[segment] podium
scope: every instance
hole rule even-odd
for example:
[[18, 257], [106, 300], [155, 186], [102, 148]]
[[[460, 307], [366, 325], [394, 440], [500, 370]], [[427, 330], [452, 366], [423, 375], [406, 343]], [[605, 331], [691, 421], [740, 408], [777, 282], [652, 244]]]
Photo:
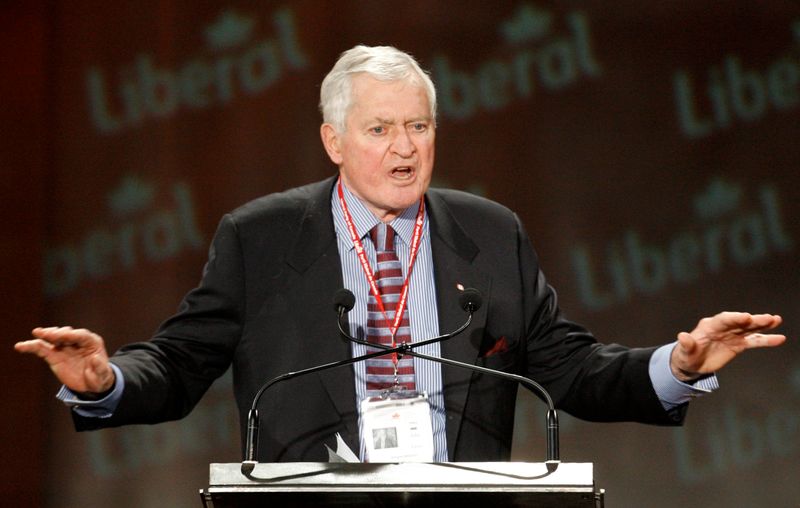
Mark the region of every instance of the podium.
[[252, 472], [245, 477], [239, 463], [210, 464], [209, 487], [199, 492], [205, 508], [234, 508], [256, 506], [276, 506], [289, 508], [318, 507], [430, 507], [445, 508], [447, 504], [460, 508], [473, 506], [480, 507], [598, 508], [604, 505], [604, 491], [595, 489], [592, 463], [561, 463], [554, 472], [548, 472], [545, 463], [499, 462], [473, 462], [469, 463], [400, 463], [378, 464], [350, 463], [258, 463]]

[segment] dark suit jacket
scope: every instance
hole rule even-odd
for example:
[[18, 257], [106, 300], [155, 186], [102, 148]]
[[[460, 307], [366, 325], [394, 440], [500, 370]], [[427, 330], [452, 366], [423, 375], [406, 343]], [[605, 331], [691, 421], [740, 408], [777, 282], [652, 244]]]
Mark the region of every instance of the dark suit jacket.
[[[80, 430], [134, 423], [152, 423], [185, 417], [215, 379], [233, 365], [234, 390], [243, 427], [254, 394], [265, 381], [282, 373], [349, 357], [351, 348], [337, 333], [331, 297], [343, 284], [330, 204], [334, 178], [252, 201], [221, 219], [200, 285], [186, 296], [177, 314], [165, 322], [151, 341], [126, 346], [112, 358], [124, 373], [126, 387], [116, 413], [109, 419], [75, 418]], [[526, 233], [516, 215], [499, 204], [461, 192], [432, 189], [426, 194], [441, 331], [454, 330], [467, 317], [458, 304], [458, 284], [479, 289], [485, 300], [468, 331], [442, 345], [442, 356], [526, 375], [547, 387], [557, 406], [580, 418], [601, 421], [627, 420], [663, 424], [679, 423], [683, 413], [668, 415], [662, 408], [649, 381], [648, 362], [653, 350], [599, 344], [585, 329], [562, 318], [553, 289], [547, 285]], [[354, 451], [359, 448], [353, 368], [342, 367], [274, 385], [262, 398], [259, 455], [261, 461], [326, 461], [324, 442], [334, 445], [333, 435], [338, 431]], [[509, 458], [517, 387], [509, 381], [443, 366], [449, 460], [460, 461], [505, 460]]]

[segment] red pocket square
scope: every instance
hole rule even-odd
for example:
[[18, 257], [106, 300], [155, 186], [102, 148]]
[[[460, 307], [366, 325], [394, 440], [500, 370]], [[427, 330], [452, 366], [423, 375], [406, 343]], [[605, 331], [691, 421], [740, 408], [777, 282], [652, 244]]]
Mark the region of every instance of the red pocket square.
[[505, 336], [501, 336], [489, 350], [485, 353], [484, 357], [489, 357], [495, 354], [504, 352], [508, 350], [508, 344]]

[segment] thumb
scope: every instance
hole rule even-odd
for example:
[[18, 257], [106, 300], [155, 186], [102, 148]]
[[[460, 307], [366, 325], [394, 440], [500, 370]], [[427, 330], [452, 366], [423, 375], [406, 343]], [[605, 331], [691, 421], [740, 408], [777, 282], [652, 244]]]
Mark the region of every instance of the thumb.
[[91, 391], [104, 392], [112, 387], [114, 380], [114, 376], [113, 371], [110, 367], [108, 360], [101, 354], [95, 354], [90, 357], [87, 372], [87, 377], [88, 385], [96, 388]]
[[686, 332], [680, 332], [677, 337], [679, 344], [683, 349], [686, 354], [691, 354], [695, 349], [697, 345], [695, 340], [690, 333]]

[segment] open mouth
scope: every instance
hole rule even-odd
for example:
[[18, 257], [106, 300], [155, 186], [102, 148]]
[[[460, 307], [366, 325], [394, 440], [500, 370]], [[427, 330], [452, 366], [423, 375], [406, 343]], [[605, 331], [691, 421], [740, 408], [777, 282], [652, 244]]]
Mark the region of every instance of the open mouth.
[[409, 166], [399, 166], [392, 169], [391, 176], [399, 178], [410, 178], [413, 174], [413, 168]]

